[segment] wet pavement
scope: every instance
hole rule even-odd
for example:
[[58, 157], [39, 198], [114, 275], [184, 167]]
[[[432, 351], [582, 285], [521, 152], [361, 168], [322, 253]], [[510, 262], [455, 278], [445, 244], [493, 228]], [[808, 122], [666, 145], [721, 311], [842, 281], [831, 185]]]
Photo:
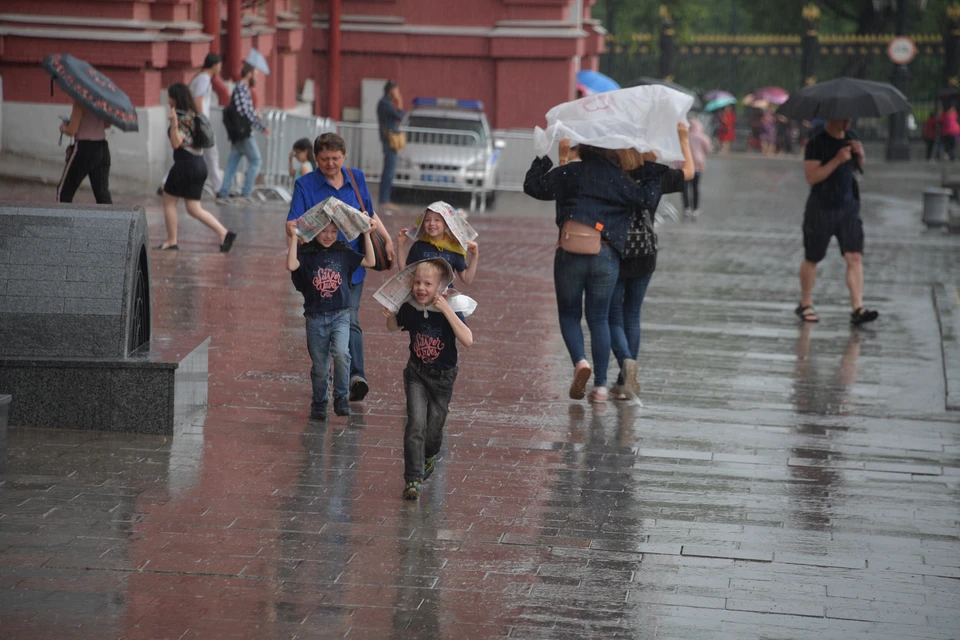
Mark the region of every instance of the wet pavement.
[[[870, 167], [863, 182], [868, 304], [881, 310], [880, 321], [860, 330], [850, 329], [842, 260], [833, 244], [817, 285], [818, 326], [799, 326], [791, 311], [797, 302], [803, 179], [798, 160], [713, 160], [705, 177], [701, 223], [663, 225], [661, 258], [644, 306], [641, 374], [644, 408], [615, 403], [599, 409], [565, 398], [571, 370], [558, 330], [552, 283], [552, 208], [515, 194], [503, 195], [492, 212], [470, 218], [480, 235], [480, 268], [474, 285], [461, 287], [481, 305], [470, 321], [476, 346], [463, 352], [441, 461], [419, 504], [401, 501], [404, 338], [386, 332], [371, 295], [385, 275], [369, 276], [362, 312], [371, 393], [350, 418], [308, 422], [310, 384], [299, 298], [283, 268], [282, 207], [221, 208], [219, 215], [240, 235], [230, 255], [218, 254], [215, 236], [181, 213], [180, 252], [152, 254], [155, 332], [210, 336], [210, 408], [175, 438], [10, 428], [8, 473], [0, 491], [0, 638], [652, 638], [960, 638], [960, 412], [946, 410], [944, 364], [932, 287], [955, 292], [960, 278], [960, 237], [922, 231], [919, 221], [922, 189], [938, 180], [925, 166]], [[154, 245], [164, 235], [158, 200], [146, 200]], [[48, 193], [30, 185], [6, 185], [8, 194], [43, 199]], [[409, 222], [406, 215], [384, 217], [392, 231]]]

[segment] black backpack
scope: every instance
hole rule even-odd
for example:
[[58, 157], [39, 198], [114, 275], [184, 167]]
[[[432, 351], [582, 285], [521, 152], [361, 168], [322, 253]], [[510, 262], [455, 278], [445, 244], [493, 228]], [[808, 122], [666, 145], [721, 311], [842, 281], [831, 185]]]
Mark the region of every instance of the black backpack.
[[226, 129], [229, 140], [234, 143], [245, 141], [251, 136], [252, 130], [252, 123], [243, 115], [238, 110], [236, 104], [236, 87], [231, 97], [230, 103], [223, 111], [223, 123]]
[[214, 131], [212, 125], [207, 117], [201, 114], [195, 114], [195, 123], [193, 139], [193, 147], [199, 149], [204, 149], [214, 147], [216, 143]]

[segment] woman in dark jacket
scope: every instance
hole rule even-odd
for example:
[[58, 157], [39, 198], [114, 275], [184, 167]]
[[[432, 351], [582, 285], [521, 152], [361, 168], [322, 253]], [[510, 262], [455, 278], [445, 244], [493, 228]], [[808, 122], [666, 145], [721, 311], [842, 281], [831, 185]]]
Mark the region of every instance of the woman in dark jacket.
[[[523, 192], [537, 199], [556, 201], [556, 223], [559, 229], [570, 219], [601, 230], [602, 244], [598, 255], [572, 254], [557, 246], [554, 259], [554, 278], [561, 332], [575, 368], [570, 394], [571, 399], [583, 399], [590, 374], [594, 373], [594, 388], [590, 395], [591, 402], [605, 403], [607, 397], [606, 380], [611, 348], [608, 314], [620, 267], [620, 254], [623, 250], [632, 208], [645, 206], [646, 200], [643, 191], [629, 178], [619, 164], [617, 152], [579, 145], [580, 161], [553, 168], [549, 157], [535, 158], [526, 175]], [[585, 305], [590, 338], [594, 370], [586, 360], [583, 331], [580, 327]]]

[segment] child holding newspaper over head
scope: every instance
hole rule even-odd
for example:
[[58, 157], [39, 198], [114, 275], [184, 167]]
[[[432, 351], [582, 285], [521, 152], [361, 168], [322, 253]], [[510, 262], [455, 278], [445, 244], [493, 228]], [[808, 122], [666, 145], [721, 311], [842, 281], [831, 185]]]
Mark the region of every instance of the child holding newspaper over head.
[[[430, 258], [442, 258], [447, 261], [465, 284], [471, 284], [475, 276], [478, 264], [479, 250], [475, 240], [477, 234], [462, 216], [449, 203], [438, 201], [428, 206], [415, 229], [401, 229], [398, 236], [397, 262], [399, 270], [403, 270], [407, 264]], [[415, 239], [407, 254], [404, 250], [410, 239]], [[466, 263], [466, 254], [470, 254], [470, 265]]]
[[[308, 350], [312, 361], [311, 376], [313, 386], [310, 420], [326, 420], [331, 354], [334, 361], [334, 410], [337, 416], [350, 415], [349, 396], [350, 359], [349, 347], [350, 327], [350, 284], [353, 274], [359, 266], [370, 267], [376, 262], [370, 234], [374, 227], [367, 221], [363, 227], [358, 227], [351, 218], [337, 217], [320, 218], [308, 233], [309, 237], [319, 229], [315, 237], [298, 246], [298, 241], [303, 243], [303, 224], [298, 233], [298, 220], [287, 222], [288, 244], [286, 263], [295, 287], [303, 296]], [[337, 239], [339, 230], [349, 237], [363, 233], [365, 255], [361, 256], [346, 243]], [[339, 219], [344, 221], [341, 229], [332, 219]]]
[[473, 344], [473, 333], [464, 321], [465, 313], [454, 310], [444, 293], [454, 277], [452, 268], [444, 259], [436, 258], [420, 261], [408, 267], [381, 288], [374, 297], [388, 307], [382, 310], [389, 331], [408, 331], [410, 356], [403, 374], [407, 411], [407, 419], [404, 435], [404, 499], [415, 500], [420, 496], [423, 484], [433, 472], [442, 443], [442, 432], [458, 371], [457, 341], [466, 348]]

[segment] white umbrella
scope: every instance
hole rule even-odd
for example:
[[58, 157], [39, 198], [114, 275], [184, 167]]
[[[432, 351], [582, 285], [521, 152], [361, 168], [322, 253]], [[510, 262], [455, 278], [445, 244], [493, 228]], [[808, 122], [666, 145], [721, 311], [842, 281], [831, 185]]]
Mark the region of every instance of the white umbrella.
[[270, 70], [267, 62], [264, 56], [259, 51], [254, 48], [252, 48], [245, 61], [246, 62], [262, 72], [266, 75], [270, 75]]

